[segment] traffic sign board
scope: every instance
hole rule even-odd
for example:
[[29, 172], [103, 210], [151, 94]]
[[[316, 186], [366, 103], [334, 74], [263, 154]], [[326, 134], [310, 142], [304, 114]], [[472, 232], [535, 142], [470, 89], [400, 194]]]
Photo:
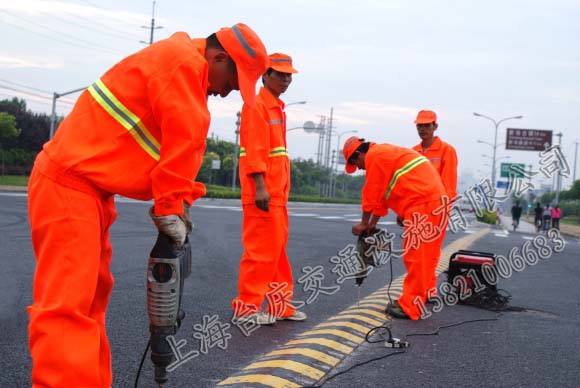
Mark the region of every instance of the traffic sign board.
[[524, 129], [508, 128], [506, 134], [506, 149], [517, 150], [539, 151], [543, 151], [549, 148], [552, 144], [552, 130], [544, 130]]
[[525, 166], [525, 164], [521, 163], [501, 163], [501, 169], [500, 176], [505, 178], [509, 178], [510, 172], [514, 175], [515, 178], [524, 178]]

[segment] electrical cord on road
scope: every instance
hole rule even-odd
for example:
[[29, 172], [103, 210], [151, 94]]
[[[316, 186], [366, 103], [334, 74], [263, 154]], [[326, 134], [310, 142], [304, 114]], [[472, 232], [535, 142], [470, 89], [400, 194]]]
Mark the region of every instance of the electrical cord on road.
[[[390, 348], [404, 348], [408, 347], [408, 343], [402, 342], [398, 339], [392, 336], [391, 328], [386, 323], [385, 325], [374, 327], [365, 335], [365, 342], [373, 344], [374, 343], [385, 342], [385, 344], [391, 344]], [[406, 353], [406, 351], [396, 351], [377, 357], [365, 361], [354, 365], [347, 369], [330, 376], [317, 385], [305, 386], [300, 388], [320, 388], [329, 381], [339, 376], [347, 373], [354, 369], [372, 362], [381, 360], [392, 356]], [[387, 295], [390, 303], [392, 304], [392, 299], [390, 294], [390, 290], [393, 279], [393, 271], [392, 260], [389, 260], [390, 277], [387, 289]], [[381, 329], [386, 330], [388, 334], [388, 338], [384, 338], [383, 334], [379, 332], [381, 340], [371, 340], [370, 337]]]
[[403, 338], [406, 338], [414, 336], [426, 336], [439, 335], [439, 331], [442, 329], [458, 326], [469, 323], [480, 322], [493, 321], [497, 321], [502, 314], [500, 313], [493, 318], [488, 318], [469, 320], [462, 321], [447, 325], [439, 326], [435, 331], [427, 333], [414, 333], [408, 334]]
[[372, 362], [388, 358], [395, 355], [403, 354], [407, 351], [395, 351], [385, 355], [368, 360], [361, 363], [356, 364], [345, 370], [337, 373], [325, 379], [322, 383], [318, 385], [307, 386], [303, 386], [300, 388], [320, 388], [329, 381], [352, 370], [356, 368]]
[[149, 339], [142, 357], [140, 362], [135, 380], [134, 388], [138, 388], [138, 383], [140, 375], [145, 359], [151, 343], [151, 339]]
[[[387, 324], [381, 326], [377, 326], [370, 329], [365, 336], [365, 342], [373, 344], [374, 343], [384, 342], [386, 347], [395, 348], [406, 348], [411, 345], [407, 342], [393, 337], [391, 327]], [[382, 356], [376, 357], [354, 365], [347, 369], [330, 376], [317, 385], [305, 386], [301, 388], [320, 388], [329, 381], [341, 375], [348, 373], [354, 369], [372, 362], [382, 360], [394, 355], [407, 353], [404, 349], [403, 351], [394, 351]], [[405, 335], [404, 339], [414, 336], [425, 336], [438, 335], [440, 330], [469, 323], [491, 321], [497, 321], [502, 314], [498, 313], [495, 318], [488, 318], [462, 321], [451, 324], [438, 327], [434, 332], [426, 333], [413, 333]], [[493, 299], [493, 306], [500, 309], [506, 309], [507, 302], [511, 296], [506, 290], [507, 295], [502, 295], [496, 292], [495, 296], [478, 300], [474, 305], [489, 305], [490, 299]], [[389, 282], [387, 288], [387, 294], [390, 304], [392, 304], [392, 298], [390, 294], [390, 290], [393, 279], [393, 273], [392, 260], [389, 260], [389, 265], [390, 271]], [[371, 340], [371, 336], [377, 332], [381, 338], [380, 340]], [[384, 337], [380, 330], [385, 330], [388, 334], [388, 338]]]

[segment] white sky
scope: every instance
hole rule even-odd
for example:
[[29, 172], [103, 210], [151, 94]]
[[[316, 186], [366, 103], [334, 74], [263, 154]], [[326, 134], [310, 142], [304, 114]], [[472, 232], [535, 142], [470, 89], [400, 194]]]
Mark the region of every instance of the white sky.
[[[490, 121], [472, 116], [474, 111], [499, 119], [523, 114], [524, 119], [509, 121], [499, 128], [498, 143], [505, 143], [505, 128], [550, 129], [563, 133], [563, 150], [573, 172], [574, 142], [580, 139], [580, 0], [490, 0], [486, 1], [464, 0], [343, 0], [231, 1], [223, 0], [185, 1], [157, 0], [156, 24], [164, 27], [155, 31], [155, 40], [166, 38], [175, 31], [186, 31], [193, 37], [204, 37], [224, 26], [244, 21], [259, 34], [270, 52], [283, 52], [293, 56], [295, 66], [300, 72], [283, 98], [287, 103], [306, 100], [307, 104], [287, 107], [288, 128], [302, 125], [307, 120], [317, 122], [333, 108], [337, 133], [353, 130], [366, 139], [411, 147], [419, 141], [413, 122], [418, 109], [432, 109], [438, 113], [440, 126], [437, 134], [457, 148], [460, 161], [460, 172], [471, 173], [479, 179], [489, 175], [491, 161], [480, 155], [492, 155], [491, 146], [476, 143], [478, 139], [492, 143], [494, 131]], [[148, 0], [85, 1], [81, 0], [0, 0], [0, 99], [15, 96], [27, 98], [31, 110], [49, 112], [51, 92], [64, 92], [88, 85], [123, 57], [144, 47], [138, 40], [149, 40], [149, 31], [140, 27], [150, 23], [152, 2]], [[233, 92], [227, 99], [211, 98], [212, 123], [210, 131], [223, 139], [234, 140], [235, 114], [242, 106], [238, 92]], [[288, 133], [288, 143], [292, 157], [315, 158], [318, 136], [296, 130]], [[538, 152], [507, 151], [501, 146], [497, 157], [510, 156], [509, 162], [532, 164], [538, 170]], [[61, 98], [57, 108], [59, 113], [66, 115], [77, 95]], [[564, 188], [570, 184], [571, 177], [564, 180]], [[331, 146], [336, 149], [336, 136]]]

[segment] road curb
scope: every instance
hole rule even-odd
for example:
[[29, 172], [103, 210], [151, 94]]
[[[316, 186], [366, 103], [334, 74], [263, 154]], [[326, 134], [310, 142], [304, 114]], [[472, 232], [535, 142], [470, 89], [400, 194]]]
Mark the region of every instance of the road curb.
[[[387, 284], [355, 304], [308, 330], [299, 334], [293, 339], [278, 347], [273, 351], [260, 357], [237, 373], [217, 383], [219, 387], [225, 386], [238, 388], [252, 386], [264, 386], [276, 388], [296, 388], [315, 385], [322, 380], [342, 361], [364, 343], [366, 335], [372, 328], [383, 325], [392, 319], [384, 315], [389, 295], [395, 298], [400, 296], [406, 273], [396, 278], [391, 284]], [[447, 270], [450, 256], [456, 251], [467, 248], [477, 240], [486, 235], [491, 229], [487, 227], [475, 233], [459, 239], [447, 245], [442, 251], [441, 258], [437, 268], [437, 276]]]
[[0, 185], [0, 192], [26, 192], [27, 190], [27, 186], [16, 186]]

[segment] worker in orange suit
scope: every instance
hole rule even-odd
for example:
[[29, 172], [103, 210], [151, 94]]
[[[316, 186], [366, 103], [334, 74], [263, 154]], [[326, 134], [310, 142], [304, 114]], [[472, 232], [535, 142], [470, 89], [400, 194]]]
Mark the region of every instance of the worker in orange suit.
[[353, 173], [358, 169], [366, 170], [365, 183], [362, 190], [362, 213], [361, 222], [352, 226], [352, 234], [358, 235], [372, 231], [381, 217], [387, 215], [389, 208], [406, 220], [403, 244], [406, 248], [402, 258], [408, 273], [403, 284], [402, 294], [399, 299], [388, 305], [387, 313], [396, 318], [420, 319], [422, 308], [425, 302], [427, 284], [425, 274], [428, 269], [428, 258], [440, 250], [441, 242], [434, 233], [435, 229], [441, 221], [442, 214], [434, 211], [440, 206], [441, 196], [445, 194], [443, 185], [431, 163], [424, 157], [413, 150], [389, 144], [375, 144], [353, 136], [346, 140], [343, 146], [343, 155], [347, 162], [345, 168], [347, 173]]
[[[282, 319], [298, 321], [306, 319], [306, 314], [295, 309], [291, 303], [293, 292], [293, 281], [291, 268], [286, 252], [288, 237], [288, 218], [286, 206], [290, 188], [290, 162], [286, 141], [286, 115], [284, 111], [284, 103], [280, 98], [292, 82], [292, 75], [296, 73], [290, 56], [277, 53], [270, 55], [270, 66], [262, 78], [263, 86], [260, 90], [254, 107], [244, 104], [241, 115], [240, 138], [240, 177], [243, 211], [242, 240], [244, 251], [241, 258], [238, 285], [238, 296], [233, 300], [234, 318], [239, 322], [252, 321], [260, 325], [270, 325]], [[267, 311], [261, 308], [265, 301], [267, 305]]]
[[116, 217], [114, 194], [141, 200], [155, 199], [150, 214], [158, 230], [169, 236], [177, 246], [184, 243], [190, 222], [185, 208], [205, 193], [205, 187], [194, 181], [202, 163], [210, 117], [206, 103], [209, 95], [227, 96], [232, 90], [240, 90], [244, 100], [250, 105], [255, 101], [255, 84], [268, 66], [266, 49], [254, 31], [244, 24], [237, 24], [229, 28], [224, 28], [204, 39], [193, 39], [183, 32], [179, 32], [124, 59], [109, 70], [80, 96], [72, 111], [60, 125], [55, 137], [45, 144], [35, 162], [29, 185], [29, 212], [33, 245], [37, 262], [34, 280], [33, 302], [29, 309], [29, 342], [32, 359], [32, 387], [110, 387], [112, 383], [111, 355], [105, 328], [105, 314], [113, 283], [110, 267], [112, 252], [108, 230]]
[[[430, 110], [421, 110], [418, 114], [415, 121], [416, 126], [419, 136], [422, 140], [420, 144], [416, 145], [413, 149], [418, 152], [429, 160], [438, 172], [444, 186], [447, 199], [446, 201], [453, 202], [457, 196], [457, 165], [458, 163], [457, 154], [453, 146], [443, 141], [433, 133], [438, 129], [437, 117], [436, 113]], [[428, 292], [427, 301], [431, 302], [434, 297], [437, 296], [437, 279], [436, 270], [441, 256], [441, 252], [431, 259], [431, 268], [427, 273]], [[443, 222], [442, 225], [439, 238], [443, 241], [445, 237], [447, 222]], [[448, 219], [448, 213], [446, 219]]]

